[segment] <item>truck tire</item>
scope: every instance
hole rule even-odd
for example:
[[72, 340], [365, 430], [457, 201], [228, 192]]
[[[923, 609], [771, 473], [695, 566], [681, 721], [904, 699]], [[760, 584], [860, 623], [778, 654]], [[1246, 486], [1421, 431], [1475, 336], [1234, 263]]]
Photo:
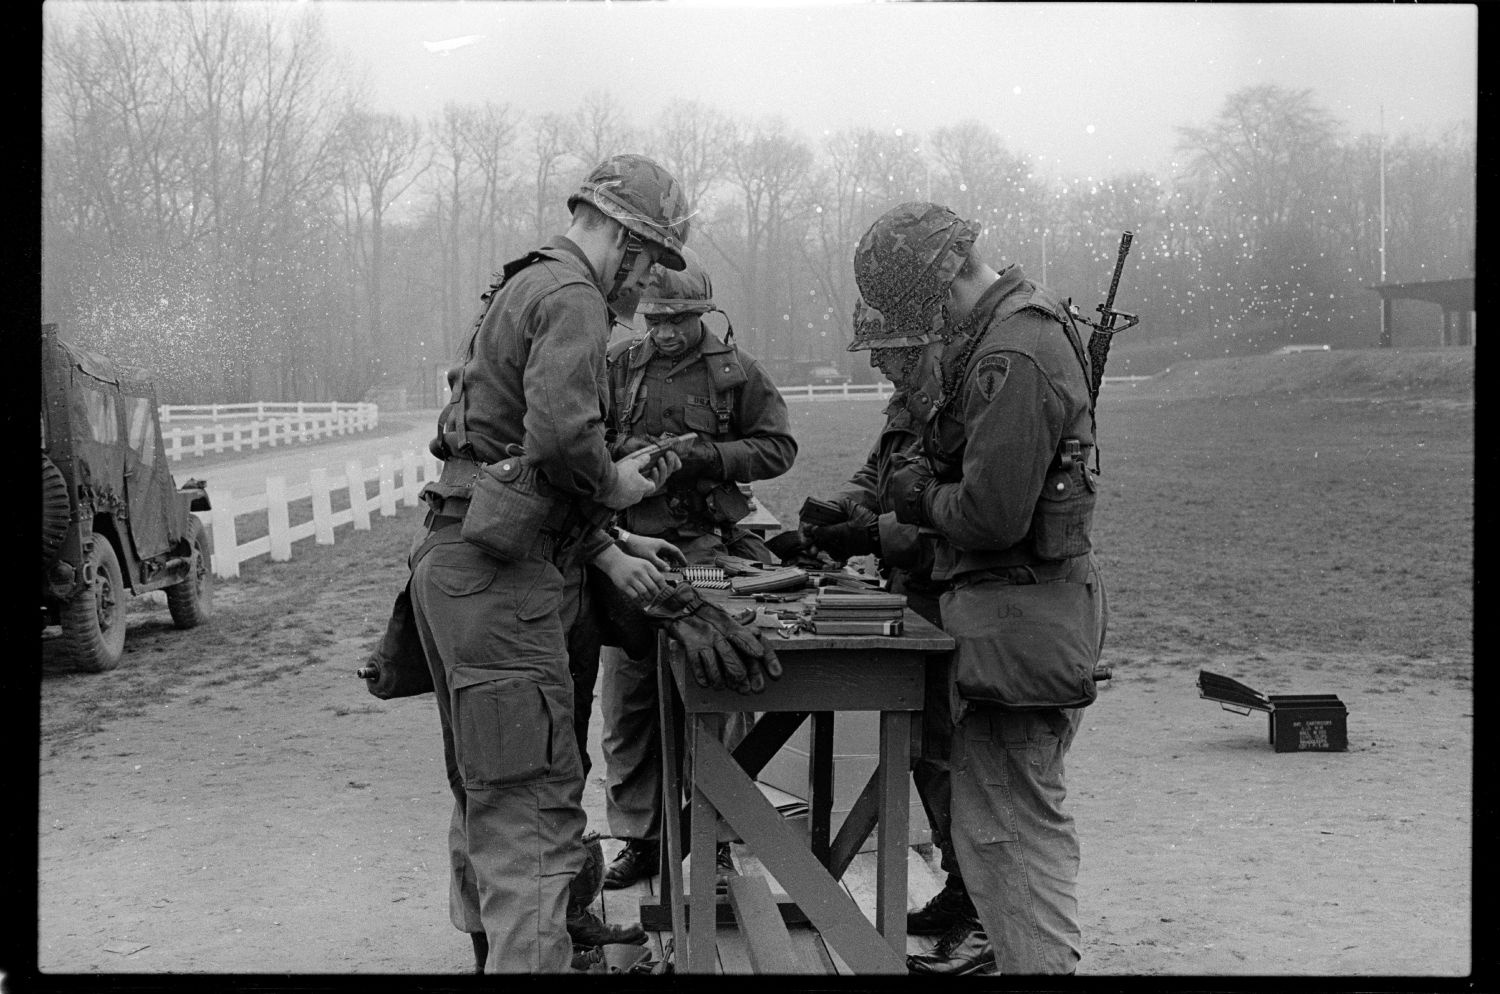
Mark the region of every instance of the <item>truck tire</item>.
[[101, 672], [114, 669], [123, 658], [126, 629], [126, 592], [118, 560], [108, 539], [97, 534], [88, 557], [94, 580], [67, 603], [61, 613], [64, 655], [77, 668], [90, 672]]
[[68, 533], [71, 519], [71, 510], [67, 483], [63, 474], [46, 453], [42, 453], [42, 522], [43, 568], [50, 566], [57, 556]]
[[192, 568], [187, 578], [165, 589], [169, 610], [175, 626], [180, 629], [193, 628], [205, 623], [212, 614], [213, 576], [211, 568], [211, 552], [208, 534], [201, 521], [194, 515], [189, 515], [188, 533], [192, 554]]

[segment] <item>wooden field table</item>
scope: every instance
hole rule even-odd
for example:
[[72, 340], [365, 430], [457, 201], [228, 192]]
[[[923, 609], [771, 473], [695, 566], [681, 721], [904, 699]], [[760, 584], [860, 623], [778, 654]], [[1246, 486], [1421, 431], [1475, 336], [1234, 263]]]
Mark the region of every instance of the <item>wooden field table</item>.
[[[952, 639], [908, 609], [902, 636], [839, 636], [799, 633], [788, 638], [766, 631], [785, 672], [760, 695], [706, 689], [696, 684], [679, 645], [661, 634], [658, 643], [664, 809], [670, 812], [682, 804], [682, 784], [675, 750], [666, 746], [676, 739], [673, 699], [680, 699], [685, 717], [684, 746], [692, 765], [691, 797], [678, 818], [667, 817], [659, 905], [641, 904], [641, 923], [671, 921], [676, 972], [714, 972], [716, 961], [716, 925], [729, 920], [740, 925], [756, 969], [782, 970], [788, 961], [776, 947], [785, 941], [785, 923], [810, 923], [854, 973], [905, 973], [909, 756], [914, 718], [923, 706], [924, 673], [929, 660], [954, 648]], [[833, 723], [837, 712], [879, 711], [879, 763], [833, 839], [829, 838], [833, 788]], [[807, 717], [812, 717], [807, 839], [786, 822], [756, 785], [753, 779]], [[783, 887], [790, 901], [772, 901], [762, 878], [735, 883], [726, 904], [716, 902], [714, 853], [720, 816]], [[879, 826], [877, 894], [874, 927], [838, 882], [868, 836]], [[725, 715], [747, 711], [762, 712], [732, 756], [720, 740]], [[706, 589], [703, 596], [733, 613], [757, 602]], [[710, 855], [691, 861], [689, 887], [684, 888], [682, 861], [691, 850]]]

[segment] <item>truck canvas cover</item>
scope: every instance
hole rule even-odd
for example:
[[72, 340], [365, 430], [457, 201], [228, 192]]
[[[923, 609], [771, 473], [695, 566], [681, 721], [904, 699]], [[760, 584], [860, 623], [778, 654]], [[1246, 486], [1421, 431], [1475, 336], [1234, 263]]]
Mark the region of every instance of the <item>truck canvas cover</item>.
[[[176, 516], [164, 497], [175, 491], [160, 434], [156, 429], [157, 407], [153, 378], [146, 370], [117, 363], [102, 355], [53, 337], [58, 348], [47, 358], [62, 367], [53, 372], [72, 379], [71, 408], [68, 413], [74, 457], [79, 462], [79, 479], [96, 488], [96, 493], [106, 500], [123, 501], [128, 514], [135, 555], [142, 560], [162, 555], [185, 536], [178, 534]], [[116, 480], [124, 480], [124, 494], [115, 493]]]

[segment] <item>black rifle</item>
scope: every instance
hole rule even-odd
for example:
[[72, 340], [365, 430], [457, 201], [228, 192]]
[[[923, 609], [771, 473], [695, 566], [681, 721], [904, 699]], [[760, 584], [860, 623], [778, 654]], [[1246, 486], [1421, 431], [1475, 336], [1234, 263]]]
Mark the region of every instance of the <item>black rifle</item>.
[[[1135, 315], [1115, 310], [1114, 304], [1125, 261], [1133, 239], [1133, 232], [1123, 231], [1105, 302], [1097, 307], [1100, 317], [1098, 323], [1079, 316], [1082, 321], [1093, 329], [1087, 344], [1087, 351], [1092, 372], [1091, 402], [1096, 404], [1113, 335], [1139, 324], [1139, 318]], [[1117, 325], [1122, 319], [1125, 323]]]

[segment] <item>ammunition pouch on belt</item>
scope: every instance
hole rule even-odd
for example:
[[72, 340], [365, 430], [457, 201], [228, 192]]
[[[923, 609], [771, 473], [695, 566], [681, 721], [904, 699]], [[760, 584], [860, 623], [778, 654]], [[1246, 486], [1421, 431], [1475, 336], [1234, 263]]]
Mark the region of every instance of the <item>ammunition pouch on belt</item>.
[[1033, 514], [1031, 532], [1034, 553], [1038, 559], [1049, 561], [1067, 559], [1087, 554], [1091, 550], [1090, 533], [1096, 498], [1096, 482], [1085, 465], [1086, 455], [1076, 441], [1072, 439], [1073, 449], [1062, 454], [1048, 472]]
[[475, 483], [461, 529], [462, 538], [501, 559], [514, 561], [526, 558], [535, 552], [538, 539], [551, 536], [554, 543], [564, 530], [570, 503], [553, 496], [533, 468], [520, 455], [510, 455], [485, 467]]
[[740, 490], [738, 484], [732, 481], [727, 481], [716, 485], [702, 495], [709, 515], [716, 524], [733, 525], [751, 513], [749, 500]]
[[533, 556], [552, 559], [566, 534], [571, 502], [553, 495], [523, 455], [513, 453], [490, 465], [458, 457], [446, 460], [440, 478], [422, 489], [422, 497], [437, 516], [460, 519], [462, 538], [502, 560], [514, 561]]

